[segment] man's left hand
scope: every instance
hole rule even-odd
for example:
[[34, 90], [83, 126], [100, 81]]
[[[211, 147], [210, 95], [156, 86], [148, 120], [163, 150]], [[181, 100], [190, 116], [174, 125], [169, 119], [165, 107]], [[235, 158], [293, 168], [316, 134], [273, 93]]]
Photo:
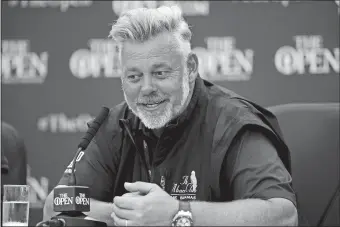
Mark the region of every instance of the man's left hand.
[[116, 196], [114, 200], [112, 217], [118, 226], [135, 226], [140, 225], [145, 226], [158, 225], [158, 226], [162, 225], [171, 226], [172, 219], [175, 214], [178, 210], [178, 201], [174, 198], [173, 198], [162, 189], [156, 184], [149, 183], [143, 182], [137, 182], [133, 183], [125, 183], [126, 190], [130, 192], [128, 196]]

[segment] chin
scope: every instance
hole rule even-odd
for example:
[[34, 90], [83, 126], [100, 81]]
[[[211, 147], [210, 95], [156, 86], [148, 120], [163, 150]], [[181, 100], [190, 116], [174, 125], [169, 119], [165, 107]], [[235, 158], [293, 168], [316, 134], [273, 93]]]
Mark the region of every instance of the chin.
[[164, 124], [155, 124], [154, 122], [146, 121], [141, 120], [146, 128], [153, 130], [156, 129], [160, 129], [164, 127], [166, 125]]
[[151, 129], [158, 129], [162, 128], [168, 123], [175, 117], [179, 115], [180, 109], [182, 109], [182, 106], [178, 107], [174, 107], [174, 105], [170, 102], [161, 110], [160, 111], [152, 112], [146, 111], [141, 108], [140, 109], [137, 105], [127, 101], [128, 106], [129, 108], [133, 113], [135, 115], [140, 119], [146, 128]]
[[137, 111], [137, 115], [141, 120], [145, 126], [146, 127], [150, 129], [159, 129], [165, 126], [171, 119], [171, 114], [166, 113], [160, 114], [155, 115], [157, 114], [144, 113], [144, 111]]

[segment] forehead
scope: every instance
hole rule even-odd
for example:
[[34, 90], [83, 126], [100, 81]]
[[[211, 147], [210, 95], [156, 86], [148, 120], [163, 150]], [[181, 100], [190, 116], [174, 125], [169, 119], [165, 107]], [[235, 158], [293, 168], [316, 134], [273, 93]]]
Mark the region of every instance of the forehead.
[[122, 61], [124, 68], [135, 67], [144, 67], [151, 66], [155, 63], [165, 62], [169, 64], [174, 64], [182, 62], [183, 57], [179, 40], [175, 36], [174, 34], [165, 33], [157, 36], [143, 43], [139, 42], [134, 42], [130, 41], [123, 43], [122, 56]]

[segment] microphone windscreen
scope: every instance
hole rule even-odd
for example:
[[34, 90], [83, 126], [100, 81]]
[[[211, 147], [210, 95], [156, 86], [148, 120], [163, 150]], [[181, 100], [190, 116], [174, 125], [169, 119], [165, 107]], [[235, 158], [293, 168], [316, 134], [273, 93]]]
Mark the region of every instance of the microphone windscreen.
[[105, 120], [109, 113], [109, 108], [105, 107], [102, 107], [100, 112], [97, 116], [92, 122], [88, 124], [89, 127], [85, 135], [81, 140], [81, 141], [78, 146], [78, 148], [82, 148], [82, 150], [85, 150], [95, 135], [102, 124]]

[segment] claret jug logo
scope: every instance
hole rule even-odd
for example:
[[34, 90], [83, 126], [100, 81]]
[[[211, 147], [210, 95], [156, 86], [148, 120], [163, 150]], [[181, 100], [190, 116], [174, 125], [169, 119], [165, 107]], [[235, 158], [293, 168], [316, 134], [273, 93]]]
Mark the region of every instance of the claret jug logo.
[[175, 198], [179, 200], [196, 200], [196, 196], [198, 184], [197, 178], [195, 172], [196, 171], [191, 171], [191, 174], [189, 175], [185, 175], [182, 177], [182, 181], [179, 183], [174, 183], [172, 187], [170, 195]]

